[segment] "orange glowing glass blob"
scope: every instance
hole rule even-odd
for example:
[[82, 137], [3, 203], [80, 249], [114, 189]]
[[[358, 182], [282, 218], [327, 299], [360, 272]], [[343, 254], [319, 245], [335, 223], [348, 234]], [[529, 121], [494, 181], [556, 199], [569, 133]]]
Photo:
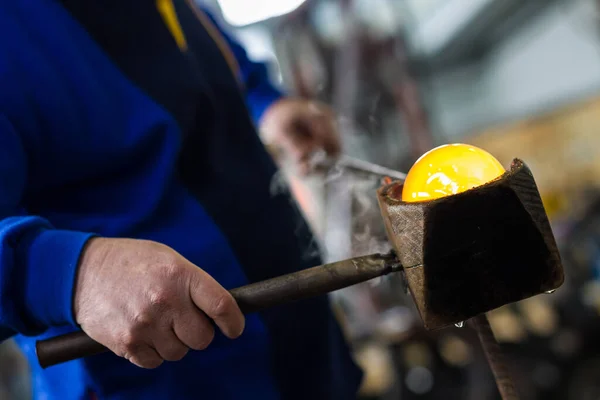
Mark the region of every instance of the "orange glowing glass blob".
[[403, 202], [414, 202], [431, 200], [463, 192], [494, 180], [503, 175], [506, 171], [499, 161], [486, 151], [477, 147], [465, 144], [448, 144], [432, 149], [419, 158], [410, 170], [404, 183], [402, 198]]

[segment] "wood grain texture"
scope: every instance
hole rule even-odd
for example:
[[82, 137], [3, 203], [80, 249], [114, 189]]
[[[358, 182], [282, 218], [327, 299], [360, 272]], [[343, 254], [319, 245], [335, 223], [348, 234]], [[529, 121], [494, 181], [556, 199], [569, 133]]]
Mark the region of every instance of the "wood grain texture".
[[456, 324], [508, 304], [558, 288], [564, 282], [564, 274], [558, 250], [532, 174], [522, 161], [514, 160], [510, 171], [498, 180], [463, 193], [427, 202], [407, 203], [401, 201], [402, 183], [397, 182], [383, 187], [377, 192], [380, 206], [390, 239], [405, 270], [407, 282], [426, 329], [436, 329]]

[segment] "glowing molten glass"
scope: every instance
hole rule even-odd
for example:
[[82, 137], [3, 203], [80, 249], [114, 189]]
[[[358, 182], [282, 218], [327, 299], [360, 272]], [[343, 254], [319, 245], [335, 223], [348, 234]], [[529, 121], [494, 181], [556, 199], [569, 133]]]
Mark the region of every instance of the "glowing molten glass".
[[451, 144], [438, 147], [429, 151], [419, 158], [410, 170], [406, 178], [403, 189], [402, 198], [403, 202], [414, 202], [431, 200], [463, 192], [494, 180], [503, 175], [506, 171], [496, 158], [487, 152], [474, 146], [463, 144]]

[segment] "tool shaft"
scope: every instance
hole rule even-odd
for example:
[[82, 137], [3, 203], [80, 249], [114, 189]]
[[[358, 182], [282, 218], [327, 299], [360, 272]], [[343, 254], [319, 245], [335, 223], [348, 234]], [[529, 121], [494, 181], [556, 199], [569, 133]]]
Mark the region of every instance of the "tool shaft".
[[[394, 254], [377, 254], [349, 259], [319, 266], [237, 288], [230, 291], [243, 313], [248, 314], [294, 301], [321, 295], [397, 271], [402, 268]], [[39, 363], [43, 368], [73, 360], [106, 352], [107, 348], [92, 339], [84, 332], [80, 331], [36, 342], [36, 350]]]
[[360, 171], [377, 175], [384, 176], [388, 176], [395, 179], [403, 181], [406, 179], [406, 174], [396, 171], [392, 169], [375, 164], [362, 160], [343, 155], [339, 157], [338, 164], [342, 167]]
[[519, 396], [517, 392], [514, 384], [503, 353], [495, 337], [488, 320], [486, 314], [482, 314], [473, 318], [471, 322], [479, 337], [483, 349], [495, 379], [499, 393], [500, 393], [502, 400], [519, 400]]

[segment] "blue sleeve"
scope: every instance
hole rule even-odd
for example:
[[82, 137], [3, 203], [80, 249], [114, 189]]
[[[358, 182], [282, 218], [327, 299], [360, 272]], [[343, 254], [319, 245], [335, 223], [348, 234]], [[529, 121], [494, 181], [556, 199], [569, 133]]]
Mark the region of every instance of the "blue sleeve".
[[28, 335], [37, 335], [51, 326], [76, 325], [72, 311], [72, 298], [75, 275], [80, 253], [91, 234], [54, 229], [48, 221], [37, 216], [27, 215], [20, 204], [27, 179], [27, 158], [21, 139], [8, 120], [0, 114], [0, 340], [4, 340], [17, 333]]
[[258, 123], [264, 112], [271, 104], [283, 97], [283, 93], [274, 86], [269, 79], [267, 66], [263, 63], [255, 62], [250, 60], [244, 48], [236, 41], [221, 27], [212, 14], [206, 11], [205, 12], [224, 38], [232, 52], [239, 66], [239, 70], [246, 92], [246, 101], [254, 122]]

